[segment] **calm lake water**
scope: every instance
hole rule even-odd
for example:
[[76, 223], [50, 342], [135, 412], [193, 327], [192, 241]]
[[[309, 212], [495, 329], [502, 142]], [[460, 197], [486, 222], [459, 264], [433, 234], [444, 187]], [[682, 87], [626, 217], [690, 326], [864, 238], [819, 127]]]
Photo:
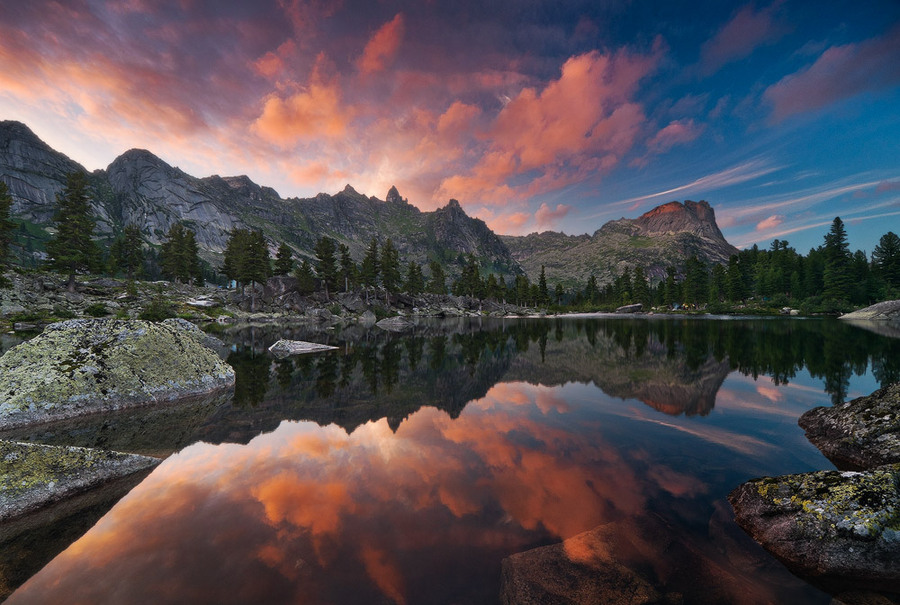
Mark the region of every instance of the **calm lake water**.
[[[216, 334], [228, 343], [238, 380], [232, 395], [165, 422], [158, 441], [134, 448], [171, 455], [90, 529], [13, 594], [8, 603], [491, 603], [499, 600], [502, 558], [603, 526], [618, 546], [616, 558], [665, 592], [680, 592], [687, 603], [829, 603], [829, 596], [789, 573], [737, 528], [725, 496], [748, 478], [833, 468], [797, 427], [797, 417], [809, 408], [863, 395], [900, 378], [900, 342], [832, 319], [565, 319], [474, 321], [428, 324], [404, 335], [357, 327], [314, 334], [302, 328], [243, 328]], [[338, 345], [340, 351], [278, 360], [265, 349], [281, 336]]]

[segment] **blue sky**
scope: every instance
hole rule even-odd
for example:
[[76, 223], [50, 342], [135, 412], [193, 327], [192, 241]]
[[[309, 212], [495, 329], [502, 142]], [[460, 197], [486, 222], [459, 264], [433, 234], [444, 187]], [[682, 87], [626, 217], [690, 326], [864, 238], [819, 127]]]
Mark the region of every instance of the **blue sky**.
[[79, 0], [0, 4], [0, 118], [22, 120], [52, 146], [91, 169], [103, 168], [129, 147], [145, 148], [196, 176], [245, 174], [287, 197], [339, 191], [346, 184], [382, 199], [391, 185], [424, 211], [443, 206], [452, 197], [500, 233], [519, 234], [550, 229], [589, 234], [611, 219], [636, 216], [663, 202], [689, 199], [710, 201], [726, 237], [739, 248], [785, 238], [801, 252], [819, 244], [835, 215], [846, 221], [851, 247], [870, 251], [884, 232], [900, 229], [900, 4], [894, 0], [863, 2], [709, 2], [543, 1], [441, 3], [385, 0], [379, 3], [284, 0], [257, 3], [192, 0]]

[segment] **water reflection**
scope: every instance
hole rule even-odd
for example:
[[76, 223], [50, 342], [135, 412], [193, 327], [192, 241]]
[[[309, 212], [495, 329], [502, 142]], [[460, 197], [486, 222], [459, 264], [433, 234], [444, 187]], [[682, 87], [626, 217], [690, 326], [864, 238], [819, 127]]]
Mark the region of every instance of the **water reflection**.
[[[230, 405], [217, 406], [194, 432], [195, 444], [170, 457], [83, 537], [15, 593], [9, 602], [203, 602], [418, 603], [497, 602], [502, 558], [590, 531], [616, 547], [620, 561], [666, 592], [680, 592], [687, 602], [827, 602], [827, 597], [789, 574], [735, 527], [724, 497], [732, 487], [752, 476], [826, 468], [829, 464], [805, 439], [795, 420], [807, 408], [843, 398], [865, 380], [887, 380], [898, 373], [900, 342], [833, 321], [574, 320], [570, 319], [424, 326], [409, 335], [352, 329], [322, 333], [255, 328], [222, 335], [233, 345], [229, 361], [239, 374]], [[340, 347], [333, 353], [276, 360], [264, 350], [279, 337], [315, 340]]]

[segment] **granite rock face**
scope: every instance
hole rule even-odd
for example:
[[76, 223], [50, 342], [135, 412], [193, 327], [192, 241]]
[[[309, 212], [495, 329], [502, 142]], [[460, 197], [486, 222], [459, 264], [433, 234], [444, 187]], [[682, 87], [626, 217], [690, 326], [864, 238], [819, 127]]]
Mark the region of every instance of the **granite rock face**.
[[894, 300], [881, 302], [859, 310], [841, 316], [840, 319], [847, 320], [855, 320], [900, 321], [900, 300]]
[[735, 489], [729, 496], [738, 524], [763, 546], [795, 572], [826, 584], [835, 582], [857, 584], [867, 588], [896, 589], [900, 580], [900, 463], [862, 472], [842, 471], [827, 471], [752, 480]]
[[819, 407], [809, 410], [800, 417], [799, 424], [806, 432], [807, 438], [839, 468], [855, 470], [870, 468], [884, 464], [900, 462], [900, 383], [895, 383], [866, 396], [832, 407]]
[[0, 428], [4, 429], [166, 401], [211, 392], [234, 384], [234, 371], [204, 344], [205, 335], [191, 324], [177, 320], [157, 323], [135, 320], [79, 319], [51, 324], [38, 336], [7, 351], [0, 359]]

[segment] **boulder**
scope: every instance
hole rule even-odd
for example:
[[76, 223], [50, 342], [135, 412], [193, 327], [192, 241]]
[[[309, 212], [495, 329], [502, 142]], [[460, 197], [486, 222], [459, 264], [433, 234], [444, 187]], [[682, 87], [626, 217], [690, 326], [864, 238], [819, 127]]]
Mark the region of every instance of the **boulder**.
[[772, 478], [766, 477], [752, 480], [738, 487], [729, 496], [738, 524], [752, 537], [793, 571], [821, 585], [857, 585], [864, 588], [890, 590], [900, 586], [900, 499], [900, 463], [862, 472], [844, 471], [825, 471]]
[[9, 521], [34, 512], [51, 504], [100, 486], [111, 480], [153, 467], [160, 463], [159, 459], [123, 453], [76, 447], [67, 447], [0, 441], [0, 524], [5, 524]]
[[368, 326], [374, 325], [378, 319], [371, 310], [367, 310], [359, 316], [359, 320], [361, 324]]
[[289, 276], [274, 276], [267, 279], [264, 290], [264, 298], [273, 299], [295, 291], [297, 287], [297, 282], [296, 278]]
[[642, 311], [642, 303], [635, 303], [637, 304], [626, 305], [619, 307], [615, 310], [615, 313], [622, 314], [638, 313]]
[[302, 341], [281, 339], [270, 346], [268, 350], [278, 357], [283, 357], [291, 355], [310, 353], [332, 350], [336, 350], [338, 347]]
[[393, 317], [382, 319], [375, 324], [377, 327], [387, 331], [398, 332], [402, 332], [410, 329], [414, 327], [414, 323], [405, 317], [397, 315]]
[[799, 418], [799, 424], [806, 432], [807, 438], [839, 468], [852, 470], [870, 468], [884, 464], [900, 462], [900, 383], [894, 383], [869, 395], [831, 407], [817, 407], [806, 412]]
[[78, 319], [51, 324], [40, 335], [9, 350], [0, 359], [0, 430], [111, 410], [143, 405], [211, 392], [234, 384], [234, 371], [203, 343], [207, 335], [185, 320], [170, 320], [160, 323], [136, 320]]
[[881, 302], [859, 310], [841, 316], [840, 319], [845, 320], [879, 320], [877, 321], [891, 320], [900, 321], [900, 300], [894, 300]]

